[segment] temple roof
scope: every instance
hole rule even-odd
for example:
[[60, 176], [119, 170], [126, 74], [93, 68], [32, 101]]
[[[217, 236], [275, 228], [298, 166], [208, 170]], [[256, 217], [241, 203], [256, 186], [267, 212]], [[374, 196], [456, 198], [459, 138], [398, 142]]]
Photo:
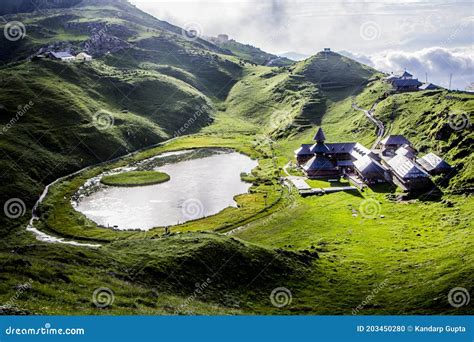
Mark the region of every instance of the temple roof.
[[381, 164], [371, 158], [367, 155], [355, 161], [354, 162], [354, 166], [358, 169], [361, 174], [365, 176], [365, 175], [377, 173], [377, 174], [384, 175], [385, 170]]
[[386, 145], [405, 145], [403, 144], [411, 145], [411, 142], [402, 135], [389, 135], [380, 142], [381, 144]]
[[320, 127], [314, 137], [313, 140], [319, 142], [324, 142], [326, 140], [325, 135], [321, 127]]
[[314, 153], [325, 153], [329, 152], [329, 149], [327, 145], [322, 142], [317, 142], [317, 143], [311, 146], [311, 152]]
[[294, 151], [295, 153], [295, 155], [312, 155], [313, 153], [311, 150], [312, 144], [302, 144], [301, 147]]
[[334, 163], [324, 156], [318, 155], [319, 156], [315, 156], [308, 161], [302, 168], [306, 171], [313, 170], [332, 170], [330, 171], [337, 169]]

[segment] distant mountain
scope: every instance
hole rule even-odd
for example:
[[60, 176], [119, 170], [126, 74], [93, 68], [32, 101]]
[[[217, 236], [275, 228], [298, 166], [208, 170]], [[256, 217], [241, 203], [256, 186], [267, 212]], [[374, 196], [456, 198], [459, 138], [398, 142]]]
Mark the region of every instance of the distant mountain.
[[288, 58], [289, 59], [295, 61], [301, 61], [305, 59], [310, 57], [310, 55], [308, 55], [296, 52], [287, 52], [279, 54], [279, 56]]
[[0, 15], [19, 13], [27, 13], [36, 11], [41, 10], [63, 8], [68, 8], [79, 4], [83, 0], [2, 0], [0, 7]]
[[215, 44], [221, 48], [226, 50], [230, 53], [237, 56], [242, 59], [249, 62], [260, 65], [275, 66], [285, 66], [293, 64], [293, 61], [285, 57], [272, 54], [266, 52], [258, 48], [251, 45], [247, 44], [240, 43], [232, 39], [220, 38], [210, 37], [206, 39], [208, 39]]
[[[0, 39], [0, 77], [2, 89], [0, 93], [0, 126], [6, 127], [18, 113], [18, 107], [31, 103], [19, 122], [7, 131], [0, 131], [2, 149], [14, 160], [19, 160], [24, 173], [8, 167], [10, 161], [2, 157], [0, 164], [2, 171], [2, 184], [7, 184], [0, 193], [1, 202], [18, 194], [31, 206], [45, 182], [89, 164], [97, 163], [170, 138], [182, 127], [186, 127], [185, 134], [194, 133], [210, 123], [215, 109], [212, 99], [225, 99], [229, 90], [241, 76], [242, 68], [226, 51], [205, 40], [186, 35], [180, 28], [159, 20], [124, 1], [92, 1], [62, 2], [65, 7], [8, 16], [10, 20], [23, 22], [26, 30], [24, 38], [15, 40]], [[47, 58], [29, 58], [50, 51], [67, 51], [74, 55], [85, 50], [95, 59], [90, 63], [65, 63]], [[96, 122], [99, 117], [109, 118], [114, 124], [104, 131]], [[17, 10], [26, 10], [21, 2]], [[87, 145], [78, 145], [79, 141], [87, 141]], [[30, 147], [25, 153], [23, 143]], [[52, 173], [51, 165], [57, 165]], [[41, 136], [41, 144], [36, 143]], [[5, 28], [0, 24], [2, 33]]]
[[357, 61], [361, 63], [372, 67], [374, 66], [371, 60], [367, 57], [366, 56], [355, 53], [346, 50], [342, 50], [337, 52], [342, 55]]

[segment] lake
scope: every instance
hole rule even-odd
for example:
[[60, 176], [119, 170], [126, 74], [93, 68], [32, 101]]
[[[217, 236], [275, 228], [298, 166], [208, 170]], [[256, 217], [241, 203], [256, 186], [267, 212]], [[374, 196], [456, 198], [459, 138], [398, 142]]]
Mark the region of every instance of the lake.
[[197, 149], [163, 154], [139, 163], [122, 169], [122, 171], [137, 170], [157, 170], [169, 174], [171, 178], [168, 182], [154, 185], [135, 187], [115, 187], [100, 185], [100, 176], [87, 182], [82, 189], [95, 186], [95, 190], [79, 196], [78, 201], [73, 203], [78, 211], [98, 224], [107, 227], [117, 226], [116, 229], [136, 229], [147, 230], [154, 227], [173, 225], [215, 214], [228, 207], [237, 207], [233, 196], [247, 192], [251, 184], [242, 181], [239, 175], [243, 172], [248, 173], [257, 165], [257, 161], [231, 150], [217, 149]]

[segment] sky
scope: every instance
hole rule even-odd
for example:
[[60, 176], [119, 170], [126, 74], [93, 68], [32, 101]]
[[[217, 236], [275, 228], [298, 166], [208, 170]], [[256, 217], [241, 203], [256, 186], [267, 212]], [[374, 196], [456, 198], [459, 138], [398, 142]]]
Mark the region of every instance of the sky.
[[406, 69], [423, 81], [427, 80], [448, 88], [452, 73], [452, 88], [459, 89], [474, 88], [474, 1], [434, 0], [383, 0], [373, 1], [335, 0], [331, 1], [271, 0], [213, 0], [130, 0], [136, 6], [160, 19], [182, 27], [196, 29], [201, 36], [214, 36], [223, 32], [239, 42], [255, 45], [265, 51], [277, 54], [292, 52], [311, 55], [327, 47], [351, 57], [385, 72], [400, 72]]

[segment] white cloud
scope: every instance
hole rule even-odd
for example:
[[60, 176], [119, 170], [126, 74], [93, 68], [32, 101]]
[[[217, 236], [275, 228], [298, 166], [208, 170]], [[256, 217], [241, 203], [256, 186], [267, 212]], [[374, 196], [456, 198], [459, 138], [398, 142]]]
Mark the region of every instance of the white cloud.
[[344, 0], [322, 1], [291, 0], [132, 0], [137, 6], [161, 19], [182, 27], [191, 22], [198, 23], [203, 30], [202, 35], [216, 35], [224, 32], [239, 42], [251, 44], [269, 52], [278, 54], [283, 52], [290, 51], [311, 55], [327, 47], [337, 50], [359, 51], [359, 59], [385, 71], [409, 69], [423, 80], [426, 71], [429, 75], [429, 80], [447, 86], [449, 82], [449, 74], [453, 73], [453, 87], [462, 88], [474, 81], [472, 69], [472, 46], [474, 39], [474, 27], [473, 4], [469, 1], [445, 0], [406, 0], [360, 1]]
[[432, 47], [412, 52], [397, 50], [390, 50], [370, 55], [366, 55], [359, 53], [353, 53], [345, 51], [341, 51], [342, 54], [355, 59], [365, 64], [372, 66], [381, 71], [397, 73], [406, 69], [416, 76], [422, 81], [425, 81], [425, 75], [428, 74], [428, 81], [445, 87], [449, 87], [449, 78], [452, 73], [452, 89], [464, 89], [474, 81], [474, 50], [471, 48], [454, 48]]

